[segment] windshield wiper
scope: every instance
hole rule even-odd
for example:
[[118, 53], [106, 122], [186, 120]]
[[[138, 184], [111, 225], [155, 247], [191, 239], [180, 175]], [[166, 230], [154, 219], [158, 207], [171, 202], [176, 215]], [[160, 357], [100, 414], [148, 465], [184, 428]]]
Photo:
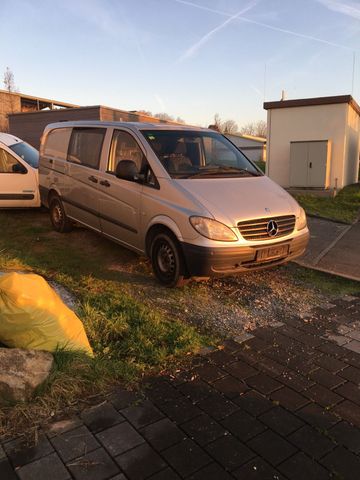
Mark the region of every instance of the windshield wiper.
[[206, 167], [202, 170], [200, 170], [197, 172], [189, 175], [187, 178], [191, 178], [206, 175], [211, 175], [221, 173], [238, 173], [245, 174], [253, 176], [260, 176], [260, 174], [256, 172], [252, 172], [246, 169], [242, 168], [227, 166], [217, 166], [215, 167]]

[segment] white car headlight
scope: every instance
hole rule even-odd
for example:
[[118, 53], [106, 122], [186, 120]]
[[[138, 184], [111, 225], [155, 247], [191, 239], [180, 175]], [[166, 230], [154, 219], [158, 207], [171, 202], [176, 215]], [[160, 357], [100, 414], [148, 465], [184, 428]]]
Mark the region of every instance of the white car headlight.
[[203, 236], [208, 238], [212, 240], [223, 241], [234, 241], [239, 240], [233, 230], [222, 223], [212, 219], [204, 217], [198, 217], [194, 216], [189, 219], [191, 224], [195, 230]]
[[298, 217], [297, 216], [297, 220], [296, 224], [297, 230], [301, 230], [305, 228], [306, 228], [307, 224], [306, 214], [304, 209], [302, 208], [300, 208], [300, 213]]

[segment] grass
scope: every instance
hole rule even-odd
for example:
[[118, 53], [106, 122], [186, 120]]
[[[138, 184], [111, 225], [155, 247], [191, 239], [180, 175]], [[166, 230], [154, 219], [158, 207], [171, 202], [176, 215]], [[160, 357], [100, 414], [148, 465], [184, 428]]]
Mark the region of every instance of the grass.
[[354, 222], [358, 217], [360, 210], [360, 182], [346, 187], [341, 190], [336, 197], [319, 197], [312, 195], [294, 195], [296, 199], [306, 211], [307, 213], [334, 220], [338, 220], [349, 224]]
[[281, 319], [302, 309], [302, 303], [316, 302], [317, 291], [328, 298], [360, 293], [360, 283], [305, 269], [293, 264], [262, 272], [254, 272], [243, 276], [214, 280], [204, 283], [193, 282], [183, 289], [167, 289], [160, 286], [151, 278], [148, 262], [94, 233], [78, 228], [68, 234], [59, 234], [51, 230], [47, 213], [37, 211], [0, 212], [0, 270], [19, 270], [36, 272], [64, 286], [78, 301], [77, 312], [83, 323], [95, 354], [94, 360], [78, 352], [58, 351], [54, 353], [54, 367], [47, 382], [39, 388], [32, 402], [0, 409], [0, 434], [10, 435], [34, 428], [57, 415], [80, 408], [91, 398], [106, 393], [114, 384], [133, 385], [146, 374], [183, 365], [201, 346], [217, 343], [215, 336], [233, 336], [248, 327], [248, 321], [255, 325], [262, 325], [262, 319], [275, 318]]
[[293, 264], [288, 266], [288, 268], [293, 271], [293, 275], [296, 280], [300, 284], [318, 291], [324, 294], [327, 294], [333, 297], [337, 297], [347, 295], [360, 295], [360, 282], [355, 281], [323, 272], [310, 269]]
[[260, 168], [263, 173], [265, 173], [266, 167], [266, 162], [262, 160], [258, 160], [258, 161], [253, 162]]
[[[110, 267], [120, 260], [125, 264], [133, 261], [134, 255], [95, 235], [91, 236], [81, 230], [64, 235], [51, 231], [48, 216], [40, 212], [27, 212], [14, 211], [0, 213], [0, 270], [18, 270], [35, 272], [61, 284], [74, 294], [79, 303], [77, 313], [82, 320], [95, 356], [92, 360], [79, 352], [55, 351], [53, 372], [30, 404], [0, 410], [0, 433], [8, 433], [22, 425], [24, 419], [40, 421], [75, 404], [78, 400], [105, 390], [114, 383], [132, 384], [151, 371], [157, 371], [177, 362], [188, 353], [196, 352], [201, 346], [209, 342], [209, 338], [197, 333], [194, 327], [178, 320], [167, 317], [155, 308], [151, 308], [136, 300], [130, 292], [128, 282], [132, 272], [124, 279], [124, 274]], [[167, 294], [167, 289], [162, 289], [163, 295]]]

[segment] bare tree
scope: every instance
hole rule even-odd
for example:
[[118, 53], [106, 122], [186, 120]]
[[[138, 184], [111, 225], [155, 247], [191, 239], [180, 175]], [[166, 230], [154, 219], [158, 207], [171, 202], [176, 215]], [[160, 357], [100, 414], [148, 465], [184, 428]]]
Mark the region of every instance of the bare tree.
[[238, 127], [237, 123], [233, 120], [229, 119], [231, 120], [227, 120], [222, 123], [222, 132], [225, 134], [233, 134], [237, 132], [238, 132]]
[[5, 89], [8, 93], [6, 101], [5, 113], [2, 117], [0, 128], [4, 131], [8, 131], [8, 124], [7, 113], [14, 113], [15, 109], [15, 99], [12, 94], [18, 91], [15, 85], [14, 76], [12, 71], [7, 66], [3, 76], [3, 82]]
[[3, 81], [5, 88], [8, 92], [8, 93], [12, 93], [17, 91], [17, 89], [15, 85], [14, 76], [13, 72], [11, 71], [9, 67], [6, 67], [6, 69], [4, 73], [4, 77]]
[[214, 116], [214, 124], [216, 128], [215, 129], [220, 132], [221, 130], [222, 132], [222, 122], [219, 114], [217, 112]]
[[238, 130], [238, 126], [235, 121], [230, 119], [225, 121], [222, 121], [218, 113], [217, 112], [214, 116], [214, 123], [210, 125], [209, 126], [208, 128], [218, 131], [222, 133], [229, 134], [236, 133]]
[[161, 120], [170, 121], [174, 121], [174, 117], [170, 115], [165, 112], [159, 112], [161, 113], [157, 113], [153, 116], [156, 118], [159, 118]]
[[156, 118], [158, 118], [161, 120], [175, 122], [185, 124], [183, 123], [187, 123], [182, 118], [178, 116], [176, 119], [171, 115], [170, 115], [165, 112], [160, 112], [162, 113], [157, 113], [153, 116]]
[[141, 114], [147, 116], [152, 116], [152, 112], [151, 111], [141, 110], [137, 110], [136, 113]]
[[240, 129], [240, 133], [246, 135], [250, 135], [260, 137], [266, 137], [267, 133], [267, 126], [266, 121], [262, 120], [260, 120], [256, 122], [250, 122], [246, 124]]

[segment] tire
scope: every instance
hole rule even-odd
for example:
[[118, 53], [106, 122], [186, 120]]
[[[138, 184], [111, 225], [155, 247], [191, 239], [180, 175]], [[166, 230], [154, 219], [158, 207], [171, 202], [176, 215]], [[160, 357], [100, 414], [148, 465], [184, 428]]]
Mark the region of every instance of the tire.
[[185, 264], [182, 253], [176, 240], [169, 234], [164, 232], [161, 232], [156, 234], [152, 240], [150, 248], [150, 256], [154, 274], [159, 282], [163, 285], [170, 288], [183, 286], [190, 281], [190, 278], [185, 276]]
[[64, 233], [70, 232], [72, 230], [73, 226], [71, 222], [67, 217], [62, 203], [59, 197], [55, 196], [51, 200], [49, 207], [50, 218], [53, 227], [57, 232]]

